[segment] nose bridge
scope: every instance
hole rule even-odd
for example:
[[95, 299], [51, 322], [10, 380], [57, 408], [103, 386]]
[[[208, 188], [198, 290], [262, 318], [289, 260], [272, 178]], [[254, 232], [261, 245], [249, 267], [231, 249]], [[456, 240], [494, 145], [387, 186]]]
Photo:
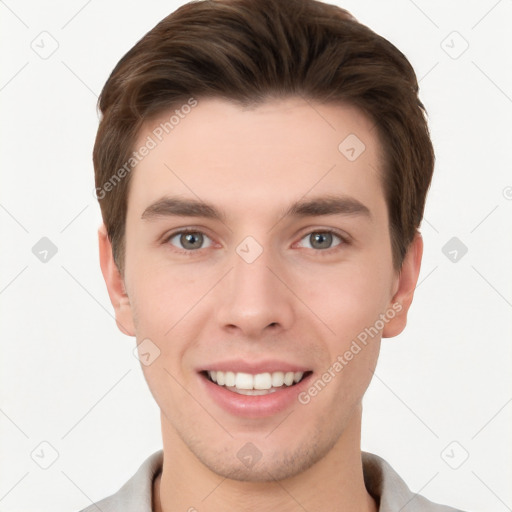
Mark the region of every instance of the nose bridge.
[[260, 300], [270, 293], [275, 287], [276, 283], [274, 282], [275, 278], [268, 268], [272, 266], [270, 251], [264, 250], [256, 259], [247, 259], [238, 252], [233, 262], [234, 265], [231, 278], [233, 282], [233, 291], [238, 300], [252, 300], [256, 302]]
[[284, 328], [288, 328], [292, 320], [293, 308], [290, 295], [271, 269], [279, 267], [278, 255], [273, 253], [269, 248], [264, 247], [251, 237], [246, 237], [237, 247], [231, 259], [232, 269], [227, 278], [219, 298], [219, 320], [225, 326], [235, 326], [242, 330], [247, 335], [258, 335], [269, 325], [278, 325]]

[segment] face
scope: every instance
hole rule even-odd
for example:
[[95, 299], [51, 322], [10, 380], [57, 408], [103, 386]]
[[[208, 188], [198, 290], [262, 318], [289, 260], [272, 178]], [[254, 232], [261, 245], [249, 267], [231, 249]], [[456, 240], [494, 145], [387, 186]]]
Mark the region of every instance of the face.
[[[162, 412], [162, 430], [216, 474], [234, 479], [260, 481], [293, 476], [312, 466], [342, 441], [350, 425], [360, 416], [360, 404], [376, 364], [381, 337], [401, 331], [408, 303], [399, 276], [393, 269], [387, 210], [383, 192], [379, 143], [371, 122], [352, 106], [311, 104], [294, 97], [247, 109], [219, 99], [200, 100], [160, 142], [154, 132], [172, 113], [148, 124], [140, 134], [137, 148], [152, 139], [157, 143], [138, 164], [131, 177], [126, 226], [124, 299], [114, 298], [118, 323], [138, 340], [145, 379]], [[113, 298], [113, 277], [108, 287]], [[418, 257], [413, 272], [419, 272]]]

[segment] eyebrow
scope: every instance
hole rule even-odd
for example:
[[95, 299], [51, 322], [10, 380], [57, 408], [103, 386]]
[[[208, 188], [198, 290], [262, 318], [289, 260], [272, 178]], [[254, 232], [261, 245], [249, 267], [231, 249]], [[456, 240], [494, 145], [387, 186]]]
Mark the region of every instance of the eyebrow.
[[[349, 196], [327, 195], [306, 200], [302, 199], [292, 204], [283, 214], [280, 218], [291, 217], [300, 217], [334, 215], [338, 214], [347, 215], [356, 215], [366, 217], [371, 221], [372, 217], [370, 209], [358, 200]], [[194, 217], [201, 217], [226, 222], [226, 215], [216, 207], [200, 200], [166, 196], [153, 203], [144, 210], [141, 219], [146, 220], [151, 220], [156, 218], [173, 216]]]

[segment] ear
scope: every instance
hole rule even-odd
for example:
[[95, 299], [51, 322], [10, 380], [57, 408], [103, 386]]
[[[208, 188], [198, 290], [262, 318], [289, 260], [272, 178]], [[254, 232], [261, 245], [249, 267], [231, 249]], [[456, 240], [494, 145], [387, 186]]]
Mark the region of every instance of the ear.
[[115, 311], [115, 315], [116, 323], [121, 332], [129, 336], [135, 336], [135, 331], [130, 301], [125, 289], [124, 280], [115, 262], [113, 257], [111, 244], [104, 224], [102, 224], [98, 231], [100, 264], [102, 273], [105, 281], [110, 299]]
[[406, 253], [401, 269], [396, 278], [394, 290], [395, 290], [389, 309], [395, 311], [396, 315], [392, 319], [388, 321], [383, 330], [382, 335], [383, 338], [388, 338], [396, 336], [404, 330], [407, 322], [407, 314], [412, 302], [414, 293], [419, 276], [423, 251], [423, 240], [421, 234], [417, 232]]

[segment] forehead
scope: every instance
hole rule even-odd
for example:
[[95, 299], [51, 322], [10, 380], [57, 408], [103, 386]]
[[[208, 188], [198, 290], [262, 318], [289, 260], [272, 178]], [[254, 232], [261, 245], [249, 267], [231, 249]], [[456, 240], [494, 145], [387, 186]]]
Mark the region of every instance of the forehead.
[[241, 210], [263, 204], [269, 209], [273, 203], [278, 207], [307, 195], [337, 192], [355, 197], [363, 203], [383, 203], [383, 193], [381, 185], [381, 149], [373, 123], [355, 107], [337, 104], [318, 104], [298, 97], [268, 101], [256, 107], [245, 108], [231, 102], [219, 99], [199, 99], [193, 108], [180, 109], [179, 106], [146, 123], [140, 132], [135, 147], [135, 151], [145, 146], [152, 148], [137, 163], [131, 178], [129, 208], [140, 214], [148, 204], [167, 194], [206, 199]]

